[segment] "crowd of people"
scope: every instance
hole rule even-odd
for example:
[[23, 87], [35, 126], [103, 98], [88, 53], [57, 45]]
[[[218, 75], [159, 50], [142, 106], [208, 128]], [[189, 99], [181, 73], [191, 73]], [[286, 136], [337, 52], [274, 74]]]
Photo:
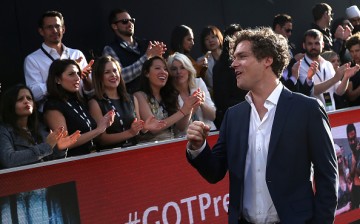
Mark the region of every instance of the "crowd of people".
[[[196, 59], [192, 57], [191, 51], [194, 45], [194, 34], [192, 29], [184, 24], [174, 27], [169, 45], [159, 41], [148, 41], [134, 35], [135, 20], [125, 9], [115, 9], [109, 15], [108, 22], [114, 34], [114, 40], [105, 46], [101, 57], [88, 61], [80, 50], [67, 47], [62, 41], [65, 30], [65, 20], [59, 11], [46, 11], [38, 20], [38, 30], [44, 41], [40, 48], [26, 57], [24, 63], [25, 85], [15, 85], [2, 94], [0, 145], [7, 145], [1, 148], [0, 168], [8, 168], [48, 160], [86, 154], [112, 148], [132, 146], [141, 143], [165, 140], [185, 136], [189, 122], [200, 120], [209, 125], [211, 131], [219, 129], [227, 109], [245, 100], [247, 90], [236, 87], [236, 75], [231, 65], [230, 39], [237, 32], [243, 30], [240, 24], [232, 24], [222, 32], [216, 26], [208, 25], [199, 33], [202, 55]], [[291, 60], [288, 67], [282, 72], [281, 81], [289, 89], [321, 100], [327, 111], [350, 106], [360, 106], [360, 74], [359, 70], [360, 58], [360, 11], [355, 5], [346, 10], [347, 18], [340, 19], [335, 30], [332, 26], [332, 9], [327, 3], [318, 3], [313, 8], [314, 23], [311, 29], [305, 32], [303, 39], [303, 50], [288, 41], [293, 29], [292, 18], [286, 14], [278, 14], [274, 18], [272, 30], [287, 39]]]

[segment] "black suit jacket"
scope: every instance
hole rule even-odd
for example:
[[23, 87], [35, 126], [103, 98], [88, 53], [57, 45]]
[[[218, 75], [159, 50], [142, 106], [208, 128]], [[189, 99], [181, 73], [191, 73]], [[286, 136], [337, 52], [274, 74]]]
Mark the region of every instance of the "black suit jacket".
[[[291, 92], [284, 88], [280, 96], [276, 110], [270, 139], [266, 172], [266, 181], [270, 194], [279, 216], [281, 223], [295, 224], [300, 223], [333, 223], [337, 201], [337, 163], [328, 118], [325, 111], [314, 98], [310, 98], [300, 94]], [[251, 106], [246, 101], [228, 109], [221, 127], [218, 141], [212, 150], [207, 146], [194, 160], [187, 155], [189, 161], [208, 182], [215, 183], [223, 179], [227, 171], [229, 171], [230, 186], [229, 223], [237, 224], [243, 208], [243, 196], [245, 163], [248, 147], [249, 126]], [[310, 176], [311, 163], [313, 162], [316, 193], [313, 192]]]

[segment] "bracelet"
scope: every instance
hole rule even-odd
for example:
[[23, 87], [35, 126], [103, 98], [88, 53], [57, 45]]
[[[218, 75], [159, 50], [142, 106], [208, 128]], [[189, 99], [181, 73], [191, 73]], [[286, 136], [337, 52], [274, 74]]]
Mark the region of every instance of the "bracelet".
[[184, 112], [180, 109], [178, 110], [183, 114], [184, 118], [186, 116]]

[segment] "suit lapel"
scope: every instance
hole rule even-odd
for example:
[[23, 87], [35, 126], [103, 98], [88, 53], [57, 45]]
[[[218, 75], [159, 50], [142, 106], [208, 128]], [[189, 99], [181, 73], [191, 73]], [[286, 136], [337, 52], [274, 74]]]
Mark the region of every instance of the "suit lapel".
[[267, 161], [267, 165], [271, 160], [271, 158], [273, 154], [278, 141], [281, 135], [282, 129], [283, 131], [283, 126], [285, 125], [288, 112], [292, 105], [291, 102], [292, 94], [285, 86], [280, 95], [276, 110], [272, 128], [270, 140]]
[[245, 150], [240, 150], [241, 152], [241, 156], [240, 154], [241, 159], [241, 163], [239, 164], [242, 164], [245, 171], [245, 162], [247, 153], [249, 146], [249, 130], [250, 120], [251, 106], [246, 101], [246, 107], [244, 107], [244, 113], [241, 114], [245, 115], [240, 118], [243, 119], [240, 124], [242, 124], [240, 128], [241, 128], [240, 131], [241, 135], [239, 136], [240, 144], [240, 149], [244, 149]]

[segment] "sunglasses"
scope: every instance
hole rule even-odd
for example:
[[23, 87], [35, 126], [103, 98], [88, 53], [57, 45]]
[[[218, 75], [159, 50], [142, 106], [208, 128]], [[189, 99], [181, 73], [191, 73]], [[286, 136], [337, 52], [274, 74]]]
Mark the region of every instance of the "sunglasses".
[[125, 25], [129, 23], [130, 22], [134, 24], [135, 22], [135, 18], [130, 18], [132, 19], [121, 19], [114, 22], [112, 23], [116, 24], [120, 22], [121, 24]]
[[285, 29], [285, 32], [288, 33], [292, 32], [292, 29]]

